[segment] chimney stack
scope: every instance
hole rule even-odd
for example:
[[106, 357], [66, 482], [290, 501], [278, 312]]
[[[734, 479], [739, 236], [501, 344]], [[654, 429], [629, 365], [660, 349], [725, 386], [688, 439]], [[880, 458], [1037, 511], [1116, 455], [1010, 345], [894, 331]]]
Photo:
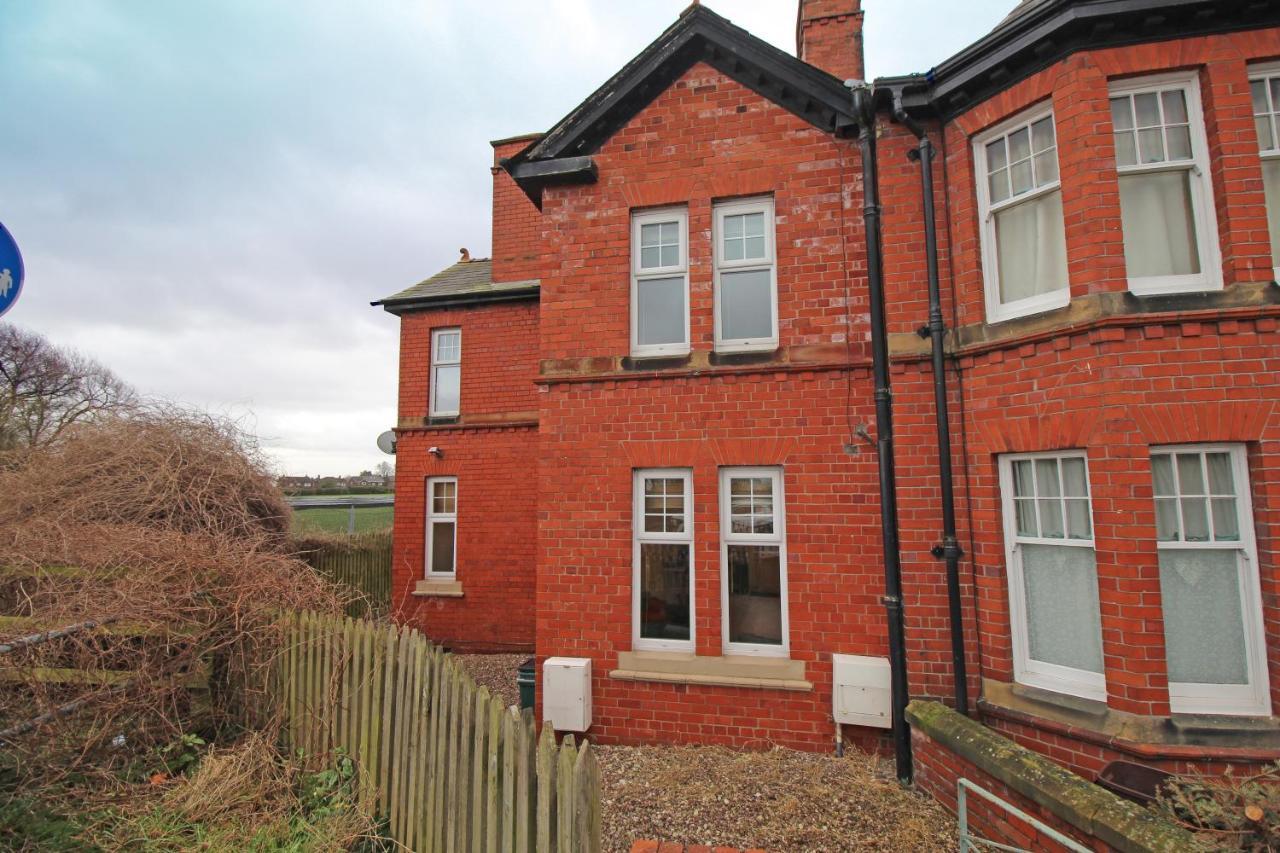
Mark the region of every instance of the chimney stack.
[[840, 79], [865, 79], [863, 51], [863, 13], [860, 0], [799, 0], [797, 27], [797, 56], [803, 61], [815, 66]]

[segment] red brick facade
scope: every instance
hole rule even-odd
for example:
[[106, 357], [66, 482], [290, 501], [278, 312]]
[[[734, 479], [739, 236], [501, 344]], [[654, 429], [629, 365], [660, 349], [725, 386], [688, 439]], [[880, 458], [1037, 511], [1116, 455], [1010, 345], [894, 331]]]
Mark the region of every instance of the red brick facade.
[[[879, 505], [873, 422], [862, 176], [856, 140], [827, 133], [705, 62], [690, 66], [590, 153], [596, 180], [541, 188], [540, 212], [503, 170], [494, 175], [494, 281], [541, 280], [540, 301], [406, 312], [402, 332], [395, 583], [401, 615], [448, 645], [497, 649], [536, 644], [537, 656], [587, 657], [594, 663], [592, 740], [695, 742], [825, 749], [832, 743], [832, 654], [887, 655]], [[1013, 632], [998, 461], [1006, 453], [1070, 450], [1087, 453], [1106, 683], [1105, 712], [1158, 721], [1171, 716], [1150, 459], [1152, 446], [1234, 442], [1247, 450], [1271, 694], [1280, 702], [1280, 306], [1275, 285], [1248, 79], [1249, 63], [1280, 57], [1280, 30], [1259, 29], [1112, 49], [1077, 51], [929, 130], [939, 147], [935, 189], [944, 316], [951, 330], [948, 369], [970, 696], [1014, 682]], [[692, 471], [694, 654], [709, 659], [724, 655], [718, 470], [726, 466], [777, 466], [784, 476], [790, 660], [803, 663], [808, 689], [642, 680], [620, 674], [620, 655], [632, 652], [633, 472], [648, 467]], [[882, 112], [879, 163], [895, 415], [909, 675], [912, 696], [950, 697], [952, 689], [948, 602], [942, 563], [928, 553], [941, 537], [933, 392], [927, 347], [914, 334], [928, 314], [919, 166], [906, 157], [916, 139]], [[1129, 295], [1108, 82], [1170, 70], [1195, 70], [1200, 86], [1224, 281], [1221, 293], [1165, 299]], [[1014, 321], [987, 324], [973, 136], [1039, 103], [1052, 103], [1057, 138], [1071, 305]], [[749, 357], [715, 354], [712, 208], [718, 201], [763, 196], [776, 206], [778, 349]], [[670, 204], [688, 208], [689, 356], [650, 364], [630, 357], [631, 216]], [[1109, 758], [1128, 756], [1183, 769], [1280, 757], [1271, 746], [1132, 745], [984, 700], [977, 705], [1000, 731], [1090, 776]], [[412, 595], [423, 570], [424, 480], [445, 473], [459, 477], [458, 600]], [[801, 55], [839, 76], [861, 76], [860, 4], [811, 0], [800, 9]], [[448, 426], [425, 421], [431, 328], [463, 328], [462, 417]], [[842, 735], [873, 749], [885, 744], [881, 730], [846, 728]], [[500, 159], [527, 147], [527, 138], [496, 146]]]

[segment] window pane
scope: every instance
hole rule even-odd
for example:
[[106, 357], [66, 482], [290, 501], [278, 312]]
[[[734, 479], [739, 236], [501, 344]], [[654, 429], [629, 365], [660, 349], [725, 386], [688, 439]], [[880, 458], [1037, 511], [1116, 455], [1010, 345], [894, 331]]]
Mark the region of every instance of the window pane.
[[1029, 191], [1033, 186], [1032, 165], [1030, 161], [1023, 161], [1012, 166], [1010, 171], [1012, 184], [1012, 190], [1014, 195], [1018, 195]]
[[1155, 501], [1156, 509], [1157, 533], [1159, 541], [1178, 541], [1180, 537], [1177, 502], [1175, 498], [1160, 498]]
[[1015, 495], [1021, 497], [1034, 496], [1034, 485], [1032, 464], [1031, 460], [1019, 460], [1012, 463], [1014, 478]]
[[1210, 492], [1217, 495], [1234, 495], [1235, 493], [1231, 460], [1230, 454], [1221, 452], [1206, 453], [1208, 469]]
[[1204, 498], [1192, 497], [1194, 498], [1183, 498], [1181, 502], [1182, 516], [1184, 528], [1184, 540], [1191, 542], [1201, 542], [1209, 540], [1209, 532], [1206, 502]]
[[454, 522], [433, 522], [431, 542], [431, 572], [450, 573], [454, 571], [454, 546], [455, 526]]
[[690, 640], [689, 576], [689, 544], [676, 544], [641, 543], [640, 636], [645, 639], [670, 640]]
[[1280, 109], [1280, 76], [1270, 78], [1271, 107], [1273, 111]]
[[1062, 539], [1065, 534], [1063, 516], [1063, 508], [1062, 501], [1055, 499], [1040, 499], [1039, 503], [1041, 534], [1042, 538]]
[[725, 236], [726, 240], [737, 240], [742, 238], [743, 234], [743, 217], [739, 215], [724, 216], [724, 222]]
[[1128, 275], [1132, 278], [1156, 276], [1199, 274], [1200, 264], [1190, 186], [1190, 173], [1184, 170], [1152, 174], [1121, 175], [1119, 181], [1123, 231]]
[[1159, 551], [1159, 556], [1168, 674], [1170, 682], [1210, 684], [1247, 684], [1248, 678], [1244, 626], [1242, 617], [1238, 558], [1234, 550], [1170, 550]]
[[1036, 122], [1031, 126], [1034, 152], [1043, 152], [1054, 145], [1054, 127], [1052, 117], [1047, 117]]
[[432, 512], [438, 514], [452, 514], [456, 512], [454, 483], [445, 482], [435, 482], [433, 486]]
[[1008, 303], [1034, 296], [1061, 290], [1068, 287], [1065, 236], [1061, 192], [1055, 191], [995, 213], [995, 222], [1000, 293], [1002, 303]]
[[1086, 467], [1084, 460], [1080, 458], [1064, 458], [1061, 463], [1063, 482], [1063, 494], [1072, 497], [1087, 497]]
[[641, 226], [641, 243], [642, 247], [658, 246], [661, 242], [661, 225], [656, 222], [651, 224], [645, 224]]
[[682, 277], [641, 281], [637, 283], [637, 343], [641, 345], [676, 344], [685, 343], [685, 304], [684, 281]]
[[989, 177], [989, 184], [990, 202], [994, 204], [1008, 199], [1010, 196], [1008, 171], [1004, 168], [993, 173]]
[[1236, 502], [1235, 498], [1213, 498], [1211, 502], [1215, 540], [1220, 541], [1239, 541], [1240, 537], [1238, 515]]
[[1134, 106], [1137, 122], [1137, 127], [1143, 128], [1161, 125], [1158, 98], [1156, 93], [1141, 93], [1134, 96]]
[[1009, 155], [1011, 162], [1015, 163], [1030, 157], [1031, 152], [1030, 141], [1030, 134], [1029, 129], [1023, 128], [1009, 135], [1008, 139], [1009, 147]]
[[641, 269], [653, 269], [661, 266], [661, 249], [657, 246], [645, 247], [641, 249]]
[[744, 216], [743, 229], [743, 233], [748, 238], [764, 236], [764, 214], [760, 212], [747, 214]]
[[1165, 158], [1163, 139], [1163, 132], [1159, 129], [1146, 129], [1138, 131], [1139, 162], [1146, 164], [1163, 162]]
[[1137, 164], [1137, 153], [1135, 137], [1133, 131], [1126, 131], [1115, 134], [1116, 157], [1118, 166], [1131, 166]]
[[460, 357], [460, 335], [457, 331], [448, 333], [441, 333], [436, 336], [436, 362], [455, 361]]
[[1035, 537], [1039, 536], [1037, 523], [1035, 501], [1030, 499], [1015, 499], [1017, 533], [1022, 536]]
[[1181, 453], [1176, 456], [1179, 488], [1180, 495], [1206, 495], [1201, 456], [1197, 453]]
[[661, 265], [664, 267], [673, 267], [680, 265], [679, 254], [679, 249], [678, 245], [665, 245], [661, 247]]
[[1259, 148], [1264, 151], [1275, 147], [1273, 134], [1272, 121], [1268, 115], [1255, 118], [1255, 126], [1259, 142]]
[[753, 338], [770, 338], [773, 334], [772, 305], [772, 270], [758, 270], [726, 272], [721, 273], [720, 309], [721, 313], [721, 337], [726, 340], [737, 340]]
[[1035, 156], [1036, 185], [1041, 186], [1052, 183], [1058, 180], [1058, 168], [1057, 151], [1054, 149]]
[[765, 239], [763, 236], [750, 236], [746, 238], [744, 246], [744, 256], [749, 259], [762, 259], [766, 258]]
[[678, 222], [667, 222], [661, 224], [661, 241], [664, 246], [674, 245], [678, 246], [679, 237], [678, 230]]
[[1007, 158], [1005, 144], [1005, 140], [1002, 138], [986, 145], [988, 173], [992, 173], [1007, 166]]
[[458, 412], [460, 408], [460, 364], [438, 366], [435, 371], [435, 412]]
[[782, 635], [780, 550], [777, 546], [729, 545], [727, 549], [729, 585], [729, 642], [740, 643], [782, 645]]
[[1164, 110], [1164, 124], [1186, 124], [1188, 120], [1185, 93], [1181, 90], [1170, 90], [1162, 93], [1162, 98]]
[[1069, 538], [1083, 540], [1091, 539], [1091, 522], [1089, 512], [1089, 503], [1087, 499], [1066, 500], [1067, 521], [1068, 527], [1067, 534]]
[[1152, 457], [1154, 488], [1154, 493], [1158, 495], [1171, 496], [1176, 494], [1171, 455], [1161, 454]]
[[1111, 98], [1111, 107], [1113, 123], [1115, 131], [1128, 130], [1134, 128], [1132, 108], [1130, 98], [1126, 97]]
[[1280, 267], [1280, 159], [1267, 159], [1263, 164], [1264, 187], [1267, 207], [1267, 217], [1274, 263]]
[[1058, 459], [1051, 458], [1035, 460], [1037, 494], [1042, 497], [1050, 497], [1062, 495], [1059, 479], [1058, 466]]
[[1251, 92], [1253, 107], [1253, 111], [1256, 116], [1270, 112], [1267, 99], [1266, 86], [1266, 81], [1262, 80], [1251, 81]]
[[1034, 660], [1097, 673], [1102, 673], [1102, 656], [1099, 605], [1095, 559], [1091, 548], [1048, 545], [1019, 545], [1026, 600], [1029, 655]]
[[1169, 128], [1166, 132], [1168, 151], [1168, 159], [1173, 160], [1188, 160], [1192, 158], [1191, 138], [1189, 128], [1185, 126]]

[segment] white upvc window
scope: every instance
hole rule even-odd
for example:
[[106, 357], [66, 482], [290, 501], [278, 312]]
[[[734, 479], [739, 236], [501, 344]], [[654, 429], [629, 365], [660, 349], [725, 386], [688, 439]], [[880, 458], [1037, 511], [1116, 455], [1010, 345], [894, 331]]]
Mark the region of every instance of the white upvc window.
[[723, 643], [725, 654], [789, 655], [789, 630], [783, 478], [780, 468], [722, 468], [720, 482]]
[[1110, 88], [1116, 161], [1118, 172], [1123, 234], [1129, 289], [1139, 295], [1215, 290], [1223, 287], [1216, 218], [1198, 81], [1194, 73], [1116, 82]]
[[440, 477], [427, 479], [426, 546], [426, 579], [448, 579], [456, 576], [457, 507], [457, 479], [453, 477]]
[[1065, 306], [1070, 301], [1064, 221], [1056, 133], [1052, 108], [1042, 104], [974, 138], [975, 162], [978, 166], [977, 194], [982, 225], [981, 238], [988, 322], [997, 322]]
[[635, 356], [668, 356], [688, 354], [690, 350], [687, 209], [673, 209], [634, 213], [632, 223], [631, 333], [631, 353]]
[[1152, 449], [1152, 465], [1170, 702], [1172, 712], [1267, 716], [1270, 712], [1259, 579], [1245, 451], [1241, 445], [1193, 445]]
[[731, 352], [775, 349], [778, 344], [778, 323], [774, 201], [770, 198], [719, 203], [714, 208], [715, 275], [715, 341], [717, 351]]
[[688, 469], [641, 469], [634, 473], [633, 566], [633, 649], [693, 652], [694, 629], [693, 616], [693, 551], [692, 475]]
[[1086, 455], [1077, 452], [1008, 455], [999, 459], [1016, 679], [1023, 684], [1100, 701], [1106, 701], [1098, 586]]
[[1262, 166], [1269, 232], [1274, 266], [1273, 275], [1280, 280], [1280, 63], [1250, 67], [1250, 81], [1254, 115]]
[[433, 330], [432, 336], [431, 384], [430, 393], [430, 415], [444, 417], [457, 416], [460, 412], [461, 338], [461, 330], [456, 328]]

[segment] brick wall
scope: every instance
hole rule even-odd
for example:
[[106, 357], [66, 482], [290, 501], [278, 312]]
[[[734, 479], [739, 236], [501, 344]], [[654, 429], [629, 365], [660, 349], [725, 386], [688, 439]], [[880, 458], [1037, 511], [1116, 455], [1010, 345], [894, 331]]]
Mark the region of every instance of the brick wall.
[[798, 7], [797, 54], [803, 61], [820, 68], [842, 80], [865, 78], [861, 0], [801, 0]]
[[504, 158], [514, 156], [539, 138], [534, 135], [494, 142], [492, 238], [493, 281], [498, 282], [521, 281], [540, 278], [544, 270], [545, 253], [540, 212], [499, 163]]

